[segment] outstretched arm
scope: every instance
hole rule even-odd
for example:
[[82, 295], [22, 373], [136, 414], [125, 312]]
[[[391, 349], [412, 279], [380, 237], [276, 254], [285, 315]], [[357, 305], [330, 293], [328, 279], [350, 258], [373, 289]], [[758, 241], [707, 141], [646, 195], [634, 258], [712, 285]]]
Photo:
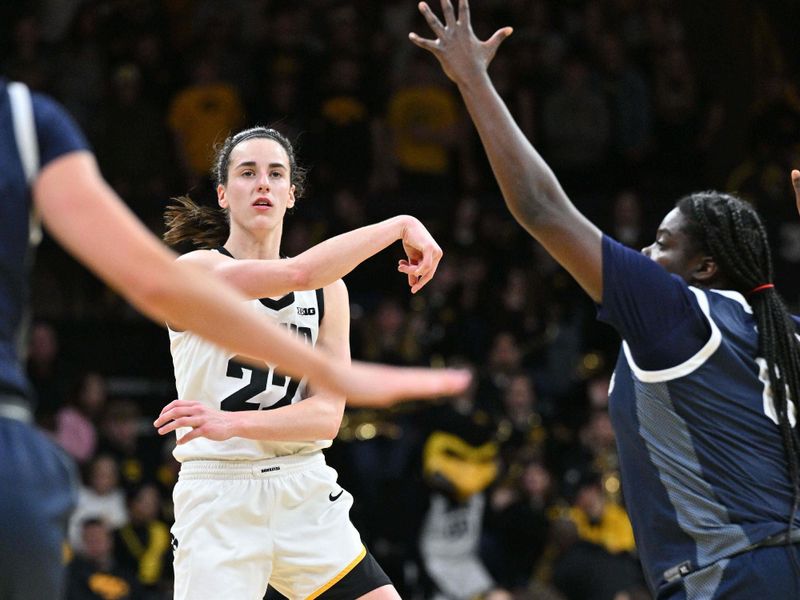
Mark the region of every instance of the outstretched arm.
[[194, 263], [211, 270], [249, 298], [259, 298], [284, 295], [292, 291], [315, 289], [325, 286], [345, 276], [359, 264], [398, 240], [402, 241], [407, 258], [399, 262], [398, 270], [408, 276], [408, 281], [412, 293], [419, 291], [434, 275], [442, 255], [442, 250], [421, 222], [410, 216], [397, 216], [375, 224], [367, 226], [333, 237], [318, 244], [295, 257], [282, 260], [231, 260], [216, 252], [200, 251], [190, 253], [181, 257], [181, 261]]
[[490, 80], [487, 69], [499, 46], [513, 31], [510, 27], [500, 29], [484, 43], [474, 35], [471, 27], [468, 0], [460, 0], [457, 17], [450, 0], [442, 0], [443, 24], [424, 1], [418, 5], [437, 39], [424, 39], [413, 33], [409, 36], [412, 42], [435, 55], [448, 77], [457, 85], [479, 134], [508, 208], [514, 217], [561, 265], [565, 267], [596, 302], [602, 300], [602, 233], [578, 211], [567, 197], [550, 168], [523, 134]]
[[84, 150], [63, 155], [45, 166], [33, 185], [33, 197], [49, 231], [73, 255], [145, 314], [157, 322], [168, 322], [192, 331], [225, 348], [259, 362], [280, 363], [287, 374], [296, 377], [307, 376], [321, 388], [347, 396], [355, 403], [386, 404], [405, 398], [432, 397], [457, 393], [468, 384], [469, 377], [461, 371], [420, 369], [398, 369], [377, 365], [354, 364], [350, 366], [319, 353], [280, 329], [266, 318], [255, 315], [246, 307], [243, 296], [196, 265], [181, 263], [135, 218], [102, 178], [92, 155]]

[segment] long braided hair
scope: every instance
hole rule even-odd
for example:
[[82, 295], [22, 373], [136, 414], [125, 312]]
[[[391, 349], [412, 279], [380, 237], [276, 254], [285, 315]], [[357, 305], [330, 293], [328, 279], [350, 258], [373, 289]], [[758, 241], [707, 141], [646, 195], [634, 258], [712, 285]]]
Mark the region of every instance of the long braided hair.
[[[217, 207], [202, 206], [194, 202], [189, 195], [173, 198], [176, 203], [165, 208], [164, 219], [166, 228], [163, 238], [168, 245], [173, 246], [188, 242], [200, 248], [214, 248], [223, 244], [228, 238], [230, 231], [229, 218], [227, 210]], [[288, 156], [291, 184], [295, 186], [295, 198], [300, 199], [304, 193], [306, 174], [306, 170], [297, 164], [294, 149], [290, 141], [282, 134], [274, 129], [261, 126], [257, 126], [239, 132], [226, 138], [223, 143], [216, 148], [212, 172], [216, 186], [227, 184], [230, 155], [233, 149], [240, 143], [253, 138], [264, 138], [274, 140], [284, 148]]]
[[773, 286], [773, 266], [766, 232], [759, 216], [751, 206], [734, 196], [713, 191], [693, 193], [679, 200], [676, 205], [689, 222], [685, 232], [703, 251], [713, 256], [734, 289], [744, 294], [751, 305], [758, 328], [758, 355], [765, 361], [793, 491], [793, 500], [787, 533], [793, 526], [800, 502], [800, 441], [790, 419], [790, 401], [796, 404], [800, 399], [800, 344], [796, 336], [796, 326], [783, 301]]

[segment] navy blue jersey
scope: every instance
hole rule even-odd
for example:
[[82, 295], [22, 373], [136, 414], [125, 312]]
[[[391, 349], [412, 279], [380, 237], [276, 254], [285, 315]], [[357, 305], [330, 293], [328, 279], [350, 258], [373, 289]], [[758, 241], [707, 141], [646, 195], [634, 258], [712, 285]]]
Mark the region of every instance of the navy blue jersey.
[[[31, 191], [27, 182], [16, 143], [6, 80], [0, 78], [0, 249], [0, 353], [0, 395], [27, 395], [28, 387], [20, 361], [18, 344], [27, 300], [30, 255], [29, 240], [29, 216], [31, 209]], [[39, 162], [42, 167], [63, 154], [88, 147], [82, 134], [69, 116], [54, 100], [34, 93], [32, 99], [39, 151]]]
[[[768, 384], [765, 362], [757, 357], [757, 331], [751, 308], [739, 292], [696, 289], [643, 255], [603, 237], [603, 301], [597, 316], [617, 329], [624, 340], [612, 381], [609, 408], [618, 443], [624, 492], [645, 574], [653, 591], [663, 590], [677, 566], [692, 572], [786, 530], [793, 500], [788, 468]], [[694, 592], [702, 596], [720, 583], [693, 577]], [[707, 577], [713, 579], [718, 571], [710, 569]]]

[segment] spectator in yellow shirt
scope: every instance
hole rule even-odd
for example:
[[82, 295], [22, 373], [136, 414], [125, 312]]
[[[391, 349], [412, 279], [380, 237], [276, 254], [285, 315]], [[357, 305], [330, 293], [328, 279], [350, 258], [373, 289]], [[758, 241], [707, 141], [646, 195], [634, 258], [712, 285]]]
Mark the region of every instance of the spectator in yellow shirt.
[[240, 128], [244, 121], [244, 110], [240, 94], [236, 87], [220, 79], [218, 65], [212, 57], [201, 57], [193, 68], [193, 81], [177, 93], [170, 102], [168, 117], [168, 126], [173, 135], [177, 157], [183, 168], [189, 187], [193, 187], [209, 175], [212, 163], [214, 144], [223, 141], [231, 131]]

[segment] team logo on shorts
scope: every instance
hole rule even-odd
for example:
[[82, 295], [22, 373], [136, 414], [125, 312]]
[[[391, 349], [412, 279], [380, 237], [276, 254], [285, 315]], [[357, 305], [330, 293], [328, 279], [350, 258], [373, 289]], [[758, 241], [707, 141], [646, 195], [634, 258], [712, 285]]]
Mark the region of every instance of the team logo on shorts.
[[178, 542], [177, 538], [173, 535], [171, 535], [171, 544], [173, 551], [177, 551], [178, 547]]
[[315, 315], [317, 310], [313, 307], [299, 307], [298, 305], [297, 310], [298, 315], [303, 316]]
[[333, 493], [329, 493], [329, 499], [331, 502], [335, 501], [343, 494], [343, 490], [341, 490], [337, 493], [339, 494], [334, 495]]

